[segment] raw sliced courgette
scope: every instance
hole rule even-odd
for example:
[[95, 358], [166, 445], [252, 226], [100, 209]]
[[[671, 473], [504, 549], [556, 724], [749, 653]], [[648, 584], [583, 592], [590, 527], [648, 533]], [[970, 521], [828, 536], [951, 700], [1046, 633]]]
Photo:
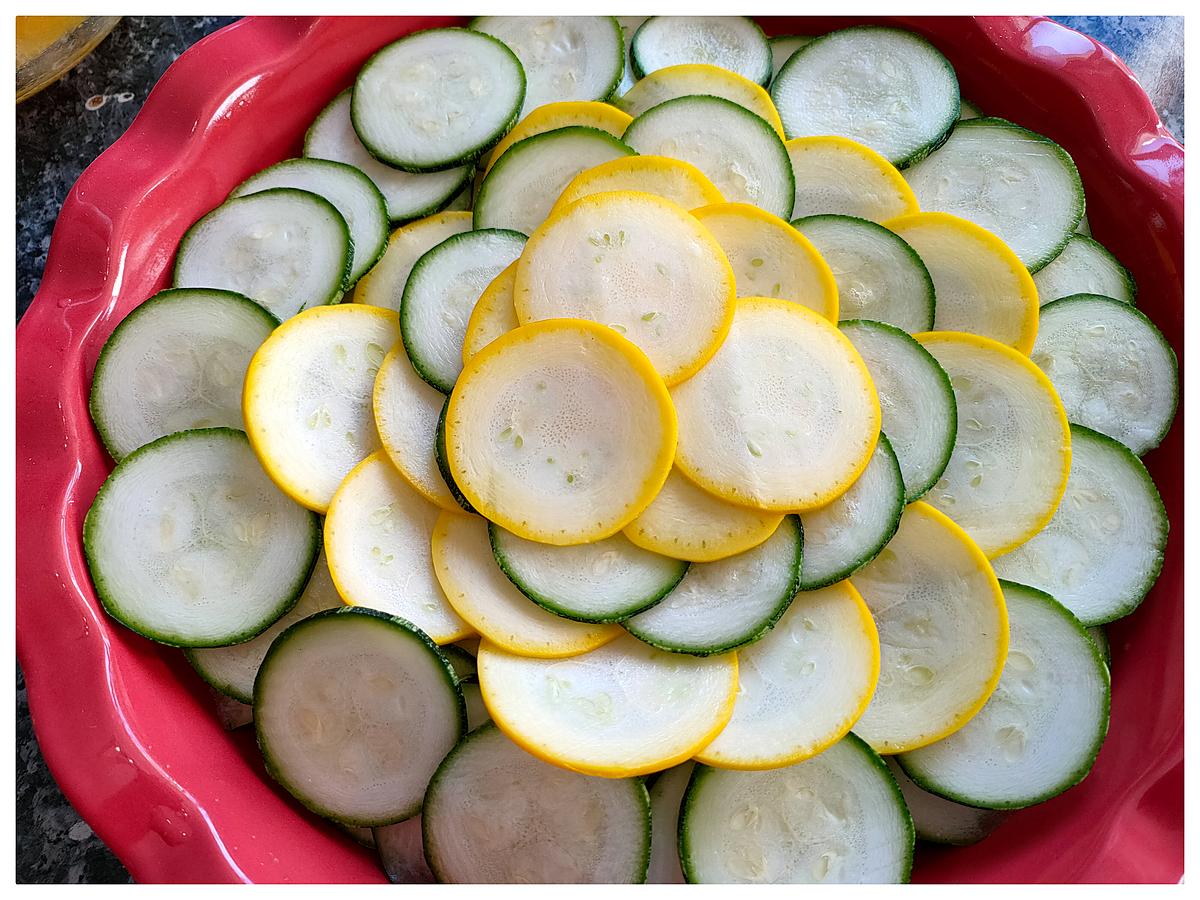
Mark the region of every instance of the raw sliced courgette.
[[624, 620], [655, 605], [672, 591], [688, 571], [688, 563], [641, 549], [620, 533], [599, 541], [570, 547], [561, 547], [525, 540], [493, 524], [489, 528], [492, 550], [500, 567], [512, 583], [531, 600], [556, 615], [583, 622], [610, 622]]
[[157, 642], [183, 647], [213, 647], [240, 643], [258, 635], [295, 605], [309, 578], [320, 547], [319, 518], [288, 500], [264, 475], [243, 433], [227, 427], [176, 432], [146, 444], [123, 459], [100, 487], [83, 523], [83, 549], [92, 581], [105, 612], [130, 629]]
[[597, 884], [640, 883], [645, 880], [650, 851], [650, 803], [645, 787], [638, 778], [605, 779], [567, 771], [539, 760], [516, 745], [491, 724], [473, 731], [444, 759], [430, 782], [423, 810], [424, 852], [440, 883], [493, 884]]
[[772, 82], [771, 95], [781, 115], [787, 136], [841, 135], [868, 145], [899, 167], [914, 164], [943, 142], [958, 118], [960, 110], [959, 85], [952, 65], [932, 44], [914, 33], [893, 28], [862, 26], [831, 32], [812, 41], [791, 56]]
[[898, 762], [920, 787], [957, 802], [993, 809], [1021, 808], [1050, 799], [1077, 784], [1089, 773], [1109, 728], [1109, 672], [1098, 649], [1077, 619], [1050, 595], [1022, 585], [1002, 581], [1011, 630], [1007, 664], [995, 692], [977, 715], [960, 730], [933, 744], [899, 755]]
[[192, 225], [180, 241], [174, 265], [173, 288], [217, 288], [246, 295], [283, 321], [308, 308], [338, 303], [348, 286], [353, 253], [348, 225], [331, 202], [314, 193], [291, 188], [275, 188], [226, 201]]
[[1061, 252], [1049, 263], [1037, 272], [1033, 279], [1037, 287], [1039, 302], [1043, 306], [1057, 299], [1078, 294], [1098, 294], [1132, 304], [1136, 301], [1137, 288], [1131, 273], [1103, 245], [1086, 235], [1077, 233], [1071, 236]]
[[444, 394], [449, 394], [462, 368], [462, 347], [468, 319], [481, 294], [496, 276], [520, 256], [525, 243], [525, 235], [512, 230], [484, 229], [454, 235], [437, 244], [416, 262], [406, 283], [399, 309], [400, 335], [412, 366], [426, 382]]
[[555, 203], [553, 213], [583, 197], [614, 191], [635, 191], [657, 195], [689, 210], [724, 201], [721, 193], [701, 171], [689, 163], [667, 157], [635, 155], [615, 159], [582, 172], [565, 187]]
[[911, 189], [898, 170], [884, 157], [864, 144], [835, 134], [809, 137], [793, 137], [785, 143], [795, 182], [795, 198], [790, 218], [794, 219], [820, 215], [837, 215], [852, 216], [878, 222], [918, 211], [917, 201]]
[[471, 163], [493, 146], [517, 121], [526, 93], [526, 77], [519, 59], [503, 42], [481, 32], [458, 28], [437, 28], [414, 32], [378, 50], [359, 69], [351, 95], [350, 114], [355, 133], [371, 155], [390, 166], [412, 172], [442, 171]]
[[546, 132], [572, 126], [594, 128], [605, 132], [619, 139], [632, 120], [629, 115], [609, 103], [593, 101], [561, 101], [549, 103], [534, 109], [517, 123], [488, 154], [487, 161], [482, 168], [481, 176], [485, 176], [495, 162], [515, 143]]
[[692, 163], [714, 183], [727, 201], [752, 203], [781, 218], [791, 218], [795, 195], [794, 175], [783, 141], [767, 121], [734, 102], [715, 96], [685, 96], [661, 103], [636, 117], [625, 132], [623, 140], [639, 154], [671, 157]]
[[1049, 592], [1086, 625], [1096, 625], [1124, 617], [1138, 606], [1154, 584], [1163, 564], [1169, 524], [1158, 488], [1140, 460], [1118, 441], [1079, 425], [1071, 425], [1072, 453], [1070, 474], [1063, 499], [1050, 522], [1032, 538], [993, 562], [998, 576]]
[[405, 224], [392, 232], [383, 256], [376, 264], [357, 284], [353, 296], [354, 301], [395, 311], [399, 310], [405, 286], [415, 264], [429, 250], [449, 237], [472, 230], [472, 214], [465, 211], [445, 211]]
[[885, 433], [880, 433], [873, 456], [863, 472], [847, 491], [827, 505], [801, 515], [805, 543], [799, 590], [810, 591], [829, 586], [848, 578], [876, 557], [895, 534], [905, 505], [905, 485], [897, 458]]
[[940, 479], [951, 457], [958, 429], [958, 413], [953, 389], [949, 377], [936, 360], [919, 342], [898, 328], [879, 322], [853, 320], [841, 322], [840, 328], [862, 356], [878, 393], [882, 415], [882, 426], [897, 457], [904, 481], [907, 503], [919, 499]]
[[837, 283], [839, 316], [843, 321], [864, 319], [887, 323], [910, 333], [929, 330], [933, 327], [935, 312], [935, 287], [927, 268], [919, 255], [903, 238], [875, 222], [853, 216], [825, 214], [796, 219], [792, 225], [812, 243], [829, 267]]
[[744, 107], [768, 122], [779, 135], [783, 136], [782, 124], [768, 93], [762, 86], [726, 68], [702, 63], [689, 63], [658, 69], [640, 80], [615, 104], [634, 117], [667, 100], [690, 95], [705, 95], [721, 97]]
[[684, 883], [678, 848], [678, 824], [683, 798], [695, 764], [690, 760], [657, 774], [649, 788], [651, 808], [651, 853], [646, 882], [652, 884], [680, 884]]
[[444, 756], [465, 731], [465, 708], [451, 668], [425, 633], [402, 619], [371, 609], [345, 608], [319, 613], [289, 627], [272, 645], [256, 677], [254, 693], [255, 727], [267, 772], [309, 810], [352, 826], [376, 826], [399, 822], [419, 813], [427, 784]]
[[729, 771], [698, 765], [692, 775], [681, 809], [679, 848], [684, 874], [690, 883], [736, 884], [777, 883], [903, 883], [910, 879], [915, 838], [912, 822], [900, 790], [884, 762], [866, 743], [851, 733], [819, 756], [783, 768], [759, 772]]
[[905, 174], [923, 210], [947, 212], [969, 220], [995, 234], [1012, 249], [1031, 272], [1036, 272], [1057, 257], [1076, 229], [1084, 212], [1084, 192], [1077, 168], [1065, 150], [1047, 138], [1002, 119], [986, 117], [960, 122], [940, 149]]
[[210, 427], [242, 428], [241, 400], [243, 375], [253, 354], [279, 323], [278, 319], [247, 297], [227, 291], [199, 289], [166, 289], [149, 298], [123, 318], [103, 345], [95, 367], [89, 401], [90, 415], [110, 455], [118, 461], [146, 443], [177, 431]]
[[802, 568], [804, 539], [800, 520], [788, 515], [768, 539], [750, 550], [718, 561], [693, 564], [676, 587], [656, 606], [625, 621], [623, 626], [639, 640], [664, 651], [701, 656], [721, 654], [757, 641], [770, 631], [784, 614], [797, 592]]
[[1068, 420], [1112, 436], [1141, 456], [1159, 445], [1166, 436], [1175, 417], [1180, 392], [1177, 357], [1163, 334], [1146, 315], [1128, 304], [1112, 298], [1083, 294], [1056, 300], [1041, 309], [1041, 323], [1032, 356], [1035, 363], [1047, 375], [1061, 397]]
[[729, 70], [761, 85], [768, 84], [772, 73], [772, 57], [767, 39], [756, 22], [746, 17], [720, 16], [655, 16], [647, 19], [637, 30], [632, 40], [631, 51], [634, 72], [639, 79], [666, 67], [690, 63], [708, 64]]
[[468, 320], [462, 346], [462, 359], [464, 365], [475, 355], [494, 340], [519, 326], [513, 300], [516, 266], [515, 261], [498, 274], [481, 294]]
[[952, 801], [923, 790], [905, 774], [895, 755], [884, 758], [899, 785], [913, 820], [917, 838], [932, 843], [956, 846], [968, 846], [979, 842], [991, 834], [1008, 815], [1002, 811], [981, 809]]

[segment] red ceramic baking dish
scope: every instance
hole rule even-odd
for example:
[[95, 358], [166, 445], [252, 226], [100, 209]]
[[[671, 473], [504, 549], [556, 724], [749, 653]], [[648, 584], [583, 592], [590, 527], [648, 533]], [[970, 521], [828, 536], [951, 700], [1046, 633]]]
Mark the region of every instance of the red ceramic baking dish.
[[[167, 284], [176, 243], [186, 228], [254, 170], [298, 152], [305, 127], [374, 49], [408, 32], [453, 21], [445, 18], [247, 18], [197, 43], [166, 72], [127, 133], [89, 167], [68, 195], [55, 228], [42, 287], [17, 330], [17, 640], [36, 732], [51, 771], [74, 806], [141, 882], [381, 882], [373, 855], [300, 808], [263, 773], [251, 728], [230, 734], [217, 725], [205, 688], [177, 651], [153, 644], [114, 624], [101, 611], [85, 569], [80, 538], [83, 517], [111, 466], [87, 414], [90, 377], [99, 349], [116, 324], [137, 304]], [[1082, 785], [1043, 805], [1018, 812], [984, 843], [965, 849], [920, 848], [914, 876], [917, 881], [1008, 882], [1177, 882], [1183, 867], [1183, 408], [1166, 442], [1145, 459], [1168, 505], [1172, 532], [1160, 581], [1138, 612], [1110, 628], [1113, 654], [1112, 728], [1094, 770]], [[1045, 18], [897, 18], [889, 21], [926, 35], [956, 65], [964, 95], [985, 110], [1048, 135], [1072, 153], [1083, 175], [1093, 233], [1130, 267], [1140, 287], [1139, 305], [1156, 321], [1183, 360], [1183, 155], [1126, 67], [1106, 48]], [[763, 19], [768, 33], [818, 33], [863, 19]]]

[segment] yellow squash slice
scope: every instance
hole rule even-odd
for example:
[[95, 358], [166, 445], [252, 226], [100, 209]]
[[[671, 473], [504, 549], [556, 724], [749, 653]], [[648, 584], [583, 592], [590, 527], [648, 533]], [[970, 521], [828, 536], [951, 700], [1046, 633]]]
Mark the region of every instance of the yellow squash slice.
[[766, 541], [780, 525], [784, 515], [732, 504], [709, 493], [692, 482], [677, 469], [673, 469], [652, 503], [623, 531], [630, 540], [642, 548], [674, 558], [697, 562], [710, 562], [740, 554]]
[[513, 296], [518, 320], [523, 324], [557, 318], [580, 318], [607, 325], [642, 349], [669, 386], [688, 378], [709, 360], [728, 332], [736, 296], [734, 272], [713, 235], [682, 207], [649, 193], [617, 191], [588, 196], [556, 212], [531, 235], [517, 266]]
[[923, 212], [892, 219], [883, 224], [912, 246], [926, 266], [934, 283], [936, 298], [934, 330], [966, 332], [988, 337], [1028, 355], [1031, 351], [1037, 334], [1039, 315], [1038, 293], [1032, 276], [1014, 252], [994, 234], [965, 219], [943, 212]]
[[516, 261], [497, 275], [480, 296], [469, 318], [462, 348], [462, 358], [464, 365], [485, 346], [497, 338], [519, 326], [513, 303], [513, 286], [515, 281]]
[[353, 295], [353, 301], [399, 311], [404, 288], [413, 267], [421, 256], [437, 244], [454, 235], [472, 230], [472, 213], [465, 211], [445, 211], [411, 222], [393, 231], [383, 256], [357, 283]]
[[324, 546], [332, 580], [344, 602], [396, 615], [416, 625], [440, 645], [472, 636], [474, 630], [452, 609], [435, 578], [430, 553], [430, 540], [440, 510], [415, 491], [399, 474], [382, 452], [370, 455], [348, 475], [330, 505], [324, 527]]
[[670, 469], [677, 438], [676, 416], [667, 389], [643, 352], [609, 328], [578, 319], [556, 319], [523, 326], [492, 342], [467, 363], [450, 397], [445, 426], [446, 457], [453, 479], [472, 506], [490, 520], [525, 539], [560, 545], [587, 543], [615, 534], [641, 513], [659, 491]]
[[680, 422], [676, 466], [700, 487], [730, 502], [773, 511], [802, 511], [826, 505], [849, 488], [866, 467], [878, 439], [881, 415], [876, 391], [861, 357], [844, 335], [823, 317], [796, 303], [765, 298], [740, 299], [730, 335], [710, 363], [695, 376], [671, 390]]
[[787, 222], [751, 204], [739, 203], [721, 203], [692, 210], [693, 214], [710, 230], [726, 254], [733, 268], [739, 297], [768, 297], [793, 301], [808, 307], [832, 322], [838, 322], [838, 286], [830, 268], [810, 241]]
[[692, 164], [665, 156], [638, 155], [619, 158], [593, 167], [580, 173], [566, 186], [555, 205], [553, 213], [584, 197], [614, 191], [635, 191], [657, 195], [688, 209], [723, 202], [723, 196], [707, 176]]
[[915, 195], [901, 174], [887, 159], [864, 145], [840, 136], [795, 137], [785, 143], [792, 164], [796, 185], [792, 219], [821, 214], [836, 214], [854, 216], [878, 222], [915, 212], [919, 209]]
[[705, 95], [721, 97], [742, 106], [767, 121], [781, 138], [785, 137], [782, 123], [771, 97], [762, 86], [728, 69], [714, 65], [694, 63], [670, 66], [648, 73], [617, 101], [617, 106], [634, 117], [665, 101], [688, 95]]
[[276, 485], [296, 502], [323, 514], [343, 478], [354, 466], [380, 446], [372, 411], [372, 395], [377, 372], [390, 348], [400, 339], [395, 312], [359, 304], [315, 307], [293, 317], [273, 332], [251, 358], [244, 382], [243, 413], [247, 434], [260, 463]]
[[596, 101], [560, 101], [545, 104], [532, 110], [505, 135], [488, 154], [483, 169], [484, 175], [507, 149], [517, 142], [535, 135], [570, 126], [583, 126], [596, 128], [620, 138], [632, 120], [630, 115], [607, 103]]
[[487, 522], [480, 517], [443, 512], [433, 529], [431, 545], [433, 570], [450, 604], [483, 638], [513, 654], [543, 658], [566, 657], [586, 652], [616, 638], [621, 632], [620, 625], [583, 623], [560, 617], [543, 609], [519, 591], [507, 578], [495, 559], [489, 539]]
[[961, 728], [979, 711], [997, 686], [1008, 652], [1008, 621], [1003, 595], [990, 563], [970, 537], [950, 519], [921, 500], [907, 507], [897, 533], [877, 558], [850, 579], [873, 615], [879, 638], [881, 663], [878, 685], [865, 713], [854, 726], [854, 732], [882, 754], [900, 753], [930, 744]]
[[547, 660], [516, 656], [483, 641], [477, 658], [480, 686], [492, 719], [515, 743], [547, 762], [582, 773], [607, 777], [627, 777], [661, 770], [686, 760], [709, 743], [730, 720], [738, 683], [738, 666], [735, 652], [704, 658], [664, 652], [626, 635], [591, 652], [567, 659]]
[[1010, 347], [977, 335], [954, 332], [927, 332], [915, 336], [949, 375], [958, 411], [957, 440], [946, 469], [924, 499], [960, 524], [990, 558], [1005, 554], [1041, 531], [1054, 514], [1066, 488], [1071, 459], [1070, 431], [1064, 408], [1052, 383], [1030, 359]]
[[816, 591], [799, 593], [774, 628], [758, 641], [738, 650], [739, 687], [733, 715], [725, 729], [695, 757], [699, 762], [716, 767], [754, 770], [785, 767], [814, 756], [841, 739], [865, 711], [875, 689], [881, 661], [875, 623], [863, 600], [847, 580]]
[[373, 399], [375, 421], [384, 450], [401, 475], [429, 502], [443, 509], [456, 511], [461, 510], [441, 475], [436, 461], [436, 436], [438, 420], [446, 397], [418, 376], [402, 346], [397, 346], [388, 353], [376, 377]]

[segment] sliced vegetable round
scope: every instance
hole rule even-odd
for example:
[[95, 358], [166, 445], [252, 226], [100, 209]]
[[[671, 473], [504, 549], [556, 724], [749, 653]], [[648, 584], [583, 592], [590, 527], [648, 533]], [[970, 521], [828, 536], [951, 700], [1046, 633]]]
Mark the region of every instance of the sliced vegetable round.
[[695, 764], [690, 760], [657, 775], [649, 788], [651, 808], [651, 852], [646, 881], [651, 884], [680, 884], [684, 883], [678, 848], [678, 824], [683, 798]]
[[643, 353], [611, 329], [580, 320], [560, 319], [523, 326], [496, 340], [469, 361], [447, 406], [446, 452], [453, 479], [470, 503], [491, 521], [526, 539], [555, 544], [578, 544], [605, 538], [621, 530], [649, 504], [667, 477], [676, 446], [677, 422], [669, 393]]
[[341, 607], [343, 602], [332, 581], [324, 555], [319, 555], [307, 583], [294, 606], [264, 631], [251, 640], [230, 646], [189, 649], [185, 651], [188, 660], [200, 676], [216, 690], [245, 704], [253, 704], [253, 684], [259, 668], [274, 639], [294, 623], [320, 611]]
[[1083, 234], [1073, 234], [1057, 257], [1037, 272], [1033, 279], [1037, 287], [1039, 302], [1043, 306], [1054, 300], [1078, 294], [1093, 294], [1110, 297], [1133, 305], [1136, 299], [1136, 284], [1130, 272], [1100, 243]]
[[617, 20], [610, 16], [480, 16], [469, 23], [472, 29], [492, 35], [510, 48], [520, 61], [527, 82], [521, 116], [545, 104], [558, 101], [598, 101], [607, 98], [618, 85], [624, 70], [624, 38]]
[[773, 534], [783, 520], [783, 514], [768, 512], [729, 503], [701, 489], [676, 469], [672, 469], [662, 488], [650, 504], [623, 532], [632, 542], [648, 550], [678, 559], [696, 562], [710, 562], [739, 554], [763, 543]]
[[885, 759], [902, 792], [913, 820], [916, 836], [920, 839], [934, 843], [963, 846], [975, 844], [987, 837], [1008, 816], [1002, 811], [981, 809], [954, 802], [923, 790], [906, 775], [894, 756], [890, 756]]
[[1084, 294], [1057, 300], [1043, 308], [1040, 329], [1031, 357], [1058, 390], [1069, 421], [1100, 431], [1120, 441], [1140, 456], [1159, 445], [1169, 431], [1178, 403], [1179, 381], [1177, 359], [1168, 341], [1148, 317], [1130, 305], [1111, 298]]
[[95, 367], [89, 402], [90, 414], [110, 455], [117, 461], [154, 439], [182, 430], [220, 426], [242, 428], [241, 400], [243, 375], [253, 354], [278, 324], [278, 319], [245, 296], [226, 291], [199, 289], [169, 289], [153, 295], [128, 314], [116, 327], [103, 346]]
[[617, 138], [600, 129], [581, 126], [568, 126], [528, 137], [512, 145], [490, 168], [482, 183], [475, 202], [474, 225], [477, 229], [493, 228], [508, 229], [529, 235], [545, 221], [565, 187], [580, 173], [600, 164], [632, 155], [634, 151]]
[[845, 137], [825, 135], [791, 138], [785, 145], [795, 181], [795, 197], [791, 218], [802, 218], [817, 215], [846, 215], [878, 222], [918, 211], [917, 200], [903, 176], [888, 160], [867, 146]]
[[814, 40], [815, 36], [803, 35], [779, 35], [768, 38], [772, 55], [773, 67], [773, 73], [772, 80], [777, 76], [782, 67], [794, 53]]
[[768, 297], [800, 303], [833, 322], [838, 320], [838, 287], [829, 266], [812, 244], [786, 221], [747, 203], [722, 203], [694, 209], [692, 214], [711, 232], [723, 249], [734, 271], [738, 297]]
[[871, 614], [850, 582], [842, 582], [820, 590], [799, 593], [773, 630], [759, 641], [739, 651], [739, 688], [732, 718], [720, 734], [696, 755], [697, 762], [716, 767], [753, 770], [781, 768], [815, 756], [840, 741], [868, 706], [879, 674], [879, 643]]
[[555, 204], [553, 212], [557, 212], [572, 202], [594, 194], [616, 191], [635, 191], [657, 195], [688, 210], [723, 201], [721, 193], [701, 171], [689, 163], [668, 157], [635, 155], [618, 158], [580, 173], [564, 188]]
[[449, 402], [448, 397], [443, 404], [437, 421], [435, 441], [435, 448], [436, 464], [442, 479], [456, 503], [458, 508], [470, 514], [477, 514], [477, 511], [463, 494], [456, 481], [450, 467], [446, 450], [446, 418]]
[[1071, 425], [1072, 451], [1070, 476], [1063, 499], [1050, 522], [1032, 538], [993, 562], [998, 576], [1049, 592], [1086, 625], [1095, 625], [1124, 617], [1139, 605], [1156, 580], [1163, 564], [1169, 524], [1157, 486], [1139, 459], [1118, 441], [1081, 426]]
[[462, 166], [442, 171], [419, 174], [401, 171], [377, 160], [361, 143], [351, 122], [351, 90], [347, 89], [334, 98], [316, 118], [305, 135], [304, 157], [326, 159], [350, 165], [365, 173], [384, 196], [390, 221], [397, 222], [427, 216], [446, 206], [470, 182], [471, 166]]
[[923, 210], [948, 212], [969, 220], [994, 233], [1012, 249], [1031, 272], [1036, 272], [1059, 254], [1080, 222], [1084, 209], [1084, 195], [1079, 173], [1067, 152], [1047, 138], [1002, 119], [983, 117], [958, 123], [945, 145], [905, 174]]
[[519, 326], [514, 306], [513, 293], [515, 281], [516, 261], [499, 273], [481, 294], [468, 320], [462, 346], [462, 359], [464, 364], [495, 339]]
[[656, 606], [625, 621], [624, 627], [639, 640], [665, 651], [702, 656], [724, 653], [761, 639], [784, 614], [798, 589], [803, 557], [803, 533], [797, 516], [787, 516], [770, 538], [746, 552], [719, 561], [693, 564], [676, 587]]
[[453, 236], [472, 230], [472, 214], [464, 211], [446, 211], [404, 225], [392, 232], [382, 259], [357, 283], [353, 299], [357, 302], [399, 311], [405, 286], [416, 262], [436, 245]]
[[851, 580], [873, 614], [880, 642], [881, 670], [875, 694], [854, 731], [881, 753], [898, 753], [930, 744], [958, 730], [974, 716], [992, 694], [1003, 670], [1008, 650], [1008, 625], [1003, 594], [987, 559], [965, 531], [933, 507], [919, 501], [906, 507], [898, 532], [880, 554]]
[[867, 465], [879, 434], [880, 412], [875, 389], [860, 356], [847, 339], [828, 321], [799, 304], [762, 298], [739, 299], [731, 333], [709, 364], [691, 379], [671, 389], [679, 420], [679, 441], [676, 464], [682, 472], [706, 490], [728, 501], [774, 511], [806, 510], [825, 505], [850, 487]]
[[559, 101], [545, 104], [534, 109], [514, 126], [490, 152], [483, 168], [483, 175], [514, 144], [530, 137], [564, 127], [575, 126], [594, 128], [605, 132], [619, 139], [632, 120], [631, 116], [614, 106], [604, 102], [588, 101]]
[[937, 300], [934, 329], [941, 331], [968, 332], [990, 338], [1026, 354], [1030, 352], [1038, 332], [1038, 293], [1032, 277], [1015, 253], [993, 234], [967, 220], [945, 213], [925, 211], [890, 220], [884, 224], [914, 248], [927, 268], [935, 287]]
[[783, 141], [768, 122], [734, 102], [714, 96], [685, 96], [661, 103], [636, 117], [624, 133], [624, 141], [640, 154], [671, 157], [694, 164], [710, 179], [727, 201], [752, 203], [781, 218], [789, 218], [793, 207], [795, 191], [792, 169]]
[[1062, 403], [1053, 385], [1028, 358], [1009, 347], [981, 336], [952, 332], [929, 332], [916, 336], [949, 376], [957, 407], [957, 433], [954, 449], [942, 475], [926, 495], [926, 501], [951, 517], [967, 531], [989, 557], [1000, 556], [1027, 540], [1043, 528], [1058, 506], [1066, 486], [1071, 457], [1070, 434]]
[[303, 590], [320, 549], [318, 517], [288, 501], [263, 474], [242, 432], [225, 427], [178, 432], [150, 442], [123, 459], [102, 485], [85, 518], [83, 529], [84, 556], [97, 594], [107, 613], [132, 630], [157, 642], [183, 647], [210, 647], [239, 643], [259, 634], [291, 608]]
[[903, 238], [879, 224], [857, 217], [841, 215], [815, 215], [795, 220], [792, 225], [812, 243], [829, 267], [837, 284], [839, 317], [843, 320], [868, 319], [887, 323], [908, 332], [929, 331], [933, 326], [935, 307], [934, 283], [922, 259]]
[[356, 167], [336, 161], [310, 158], [289, 159], [260, 171], [237, 186], [229, 195], [234, 198], [273, 188], [293, 188], [309, 191], [326, 199], [334, 206], [345, 221], [350, 233], [352, 252], [349, 283], [353, 285], [380, 257], [386, 248], [389, 220], [386, 200], [370, 178]]
[[840, 582], [874, 559], [896, 532], [905, 504], [905, 488], [900, 467], [886, 434], [881, 433], [872, 458], [863, 472], [847, 491], [826, 506], [806, 512], [801, 517], [805, 541], [804, 563], [801, 571], [800, 590], [810, 591]]
[[436, 453], [437, 424], [446, 401], [444, 395], [431, 387], [418, 376], [402, 348], [397, 346], [387, 354], [376, 377], [372, 402], [375, 421], [381, 443], [389, 459], [409, 484], [431, 503], [443, 509], [457, 511], [459, 505], [439, 471]]
[[760, 27], [751, 19], [744, 17], [720, 16], [655, 16], [647, 19], [637, 30], [632, 40], [631, 51], [634, 71], [638, 78], [644, 78], [657, 70], [682, 64], [708, 64], [731, 71], [761, 85], [767, 84], [772, 75], [772, 59], [769, 44]]
[[635, 117], [659, 104], [682, 96], [697, 95], [717, 96], [738, 104], [768, 122], [779, 135], [783, 137], [783, 127], [769, 94], [761, 85], [727, 68], [703, 63], [687, 63], [658, 69], [641, 79], [617, 101], [617, 106]]
[[268, 773], [308, 809], [350, 825], [373, 826], [401, 821], [419, 813], [426, 786], [441, 760], [466, 730], [463, 700], [450, 667], [426, 635], [407, 622], [373, 609], [345, 608], [319, 613], [290, 627], [272, 644], [255, 682], [254, 715], [258, 741]]
[[871, 26], [844, 29], [819, 37], [792, 55], [771, 84], [771, 96], [778, 107], [787, 136], [842, 135], [870, 146], [900, 168], [915, 163], [940, 144], [958, 119], [960, 108], [959, 88], [953, 67], [939, 51], [918, 35], [897, 29]]
[[617, 625], [587, 624], [562, 618], [541, 608], [518, 590], [507, 578], [496, 562], [489, 539], [487, 522], [477, 516], [443, 513], [437, 521], [432, 538], [432, 558], [433, 570], [450, 603], [460, 615], [488, 641], [515, 654], [548, 658], [571, 656], [591, 650], [617, 637], [621, 632]]
[[1050, 799], [1080, 782], [1090, 771], [1109, 728], [1109, 672], [1098, 649], [1077, 619], [1049, 595], [1022, 585], [1002, 582], [1011, 630], [1007, 665], [994, 694], [976, 716], [960, 730], [936, 743], [901, 755], [898, 762], [920, 787], [961, 803], [996, 809], [1020, 808]]
[[495, 525], [490, 525], [490, 536], [493, 553], [503, 572], [518, 589], [537, 604], [557, 615], [585, 622], [605, 622], [620, 621], [655, 605], [679, 583], [688, 569], [687, 563], [644, 550], [619, 533], [603, 540], [575, 546], [561, 547], [525, 540]]
[[485, 726], [469, 734], [444, 760], [430, 782], [423, 814], [425, 853], [440, 882], [475, 884], [593, 884], [642, 883], [645, 879], [650, 850], [650, 802], [644, 785], [636, 778], [605, 779], [571, 772], [544, 762], [521, 749], [494, 726]]
[[627, 635], [596, 649], [567, 659], [537, 659], [513, 655], [484, 641], [478, 655], [480, 686], [494, 721], [517, 744], [547, 762], [585, 774], [619, 778], [661, 770], [688, 759], [714, 738], [730, 719], [738, 683], [736, 655], [732, 654], [701, 658], [661, 652]]
[[374, 157], [399, 169], [416, 172], [444, 170], [472, 162], [493, 145], [515, 124], [526, 94], [526, 77], [517, 56], [504, 43], [480, 32], [456, 28], [439, 28], [416, 32], [387, 45], [370, 57], [358, 72], [351, 97], [351, 119], [358, 138]]
[[472, 633], [471, 627], [458, 616], [435, 580], [429, 544], [440, 510], [411, 488], [382, 453], [374, 453], [349, 473], [330, 505], [324, 527], [326, 552], [333, 581], [347, 604], [379, 610], [412, 622], [437, 643], [454, 642]]
[[880, 322], [854, 320], [841, 322], [840, 328], [859, 352], [869, 372], [878, 394], [882, 415], [882, 427], [896, 455], [905, 485], [906, 503], [919, 499], [940, 479], [951, 457], [958, 429], [957, 405], [949, 377], [936, 360], [918, 341], [899, 329]]
[[398, 823], [374, 828], [372, 833], [382, 866], [389, 881], [394, 884], [433, 884], [437, 880], [424, 857], [422, 831], [422, 817], [418, 815]]
[[388, 311], [358, 304], [311, 309], [278, 327], [253, 356], [245, 377], [243, 411], [249, 439], [265, 470], [282, 490], [299, 503], [323, 513], [346, 473], [380, 445], [373, 418], [372, 395], [378, 369], [397, 338], [395, 316]]
[[1103, 659], [1111, 672], [1112, 662], [1111, 646], [1104, 626], [1093, 626], [1086, 629], [1088, 633], [1100, 652]]
[[692, 883], [901, 883], [909, 880], [915, 839], [912, 822], [899, 789], [882, 759], [854, 734], [850, 734], [816, 757], [782, 768], [759, 772], [737, 772], [697, 765], [684, 798], [679, 831], [680, 854], [686, 879]]
[[660, 197], [636, 192], [613, 192], [588, 196], [556, 212], [532, 235], [518, 263], [514, 286], [514, 302], [518, 320], [524, 325], [548, 319], [580, 318], [606, 325], [643, 350], [668, 385], [690, 377], [710, 359], [729, 330], [735, 296], [735, 277], [722, 249], [711, 233], [684, 209]]
[[450, 393], [462, 368], [462, 346], [469, 316], [480, 296], [496, 276], [519, 257], [525, 244], [525, 236], [513, 230], [484, 229], [451, 236], [424, 254], [414, 266], [405, 286], [399, 310], [400, 335], [412, 366], [425, 381], [444, 394]]
[[289, 188], [276, 188], [227, 201], [194, 223], [182, 237], [176, 256], [173, 285], [177, 288], [211, 288], [231, 291], [248, 296], [279, 319], [286, 319], [307, 308], [339, 302], [348, 285], [352, 256], [349, 230], [344, 219], [329, 201], [311, 192]]

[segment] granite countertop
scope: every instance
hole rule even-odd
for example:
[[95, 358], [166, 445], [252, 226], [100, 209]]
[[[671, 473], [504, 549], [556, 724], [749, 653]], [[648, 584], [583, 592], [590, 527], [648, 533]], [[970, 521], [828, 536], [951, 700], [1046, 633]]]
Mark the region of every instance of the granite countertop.
[[[159, 76], [181, 52], [204, 36], [234, 21], [235, 17], [125, 17], [95, 52], [62, 80], [16, 108], [17, 164], [16, 314], [18, 321], [36, 292], [45, 263], [53, 222], [68, 191], [85, 167], [126, 129]], [[18, 665], [17, 676], [16, 883], [125, 883], [131, 881], [124, 868], [64, 799], [45, 766], [32, 731], [23, 678]], [[1073, 17], [1062, 17], [1058, 20], [1107, 44], [1128, 63], [1153, 100], [1170, 132], [1184, 140], [1184, 29], [1182, 17]]]

